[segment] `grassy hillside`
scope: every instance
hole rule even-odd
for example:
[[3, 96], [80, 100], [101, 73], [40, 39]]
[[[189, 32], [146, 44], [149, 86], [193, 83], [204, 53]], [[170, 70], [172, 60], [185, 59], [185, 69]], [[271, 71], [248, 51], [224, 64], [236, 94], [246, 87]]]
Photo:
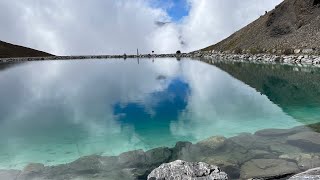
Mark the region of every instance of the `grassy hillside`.
[[320, 0], [285, 0], [273, 10], [262, 16], [258, 19], [232, 35], [226, 39], [216, 44], [203, 49], [206, 51], [210, 50], [227, 51], [271, 51], [275, 49], [279, 50], [290, 49], [290, 50], [297, 49], [310, 49], [319, 50], [320, 44]]
[[29, 48], [24, 47], [16, 45], [15, 45], [1, 41], [0, 42], [0, 58], [18, 57], [40, 57], [53, 56], [53, 55], [40, 51]]

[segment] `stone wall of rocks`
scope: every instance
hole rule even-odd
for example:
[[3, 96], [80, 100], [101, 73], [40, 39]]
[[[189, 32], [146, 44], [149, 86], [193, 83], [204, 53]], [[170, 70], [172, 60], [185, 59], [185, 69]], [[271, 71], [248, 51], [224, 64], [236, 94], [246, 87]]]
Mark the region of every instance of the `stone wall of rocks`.
[[[281, 63], [290, 64], [305, 65], [309, 65], [320, 66], [320, 55], [304, 54], [285, 55], [269, 54], [237, 54], [228, 52], [204, 51], [194, 51], [196, 52], [177, 54], [156, 54], [152, 55], [148, 54], [140, 55], [112, 55], [90, 56], [63, 56], [41, 57], [17, 58], [4, 58], [0, 59], [0, 63], [13, 63], [31, 61], [48, 61], [55, 60], [53, 61], [60, 60], [78, 60], [99, 59], [116, 59], [139, 58], [177, 58], [178, 60], [181, 58], [203, 58], [220, 60], [235, 61], [259, 62], [268, 63]], [[303, 52], [308, 52], [310, 51], [304, 50]], [[298, 50], [295, 51], [300, 52], [300, 50]]]
[[294, 64], [301, 65], [311, 65], [320, 66], [320, 56], [318, 55], [302, 54], [286, 55], [268, 54], [236, 54], [230, 53], [214, 52], [208, 52], [198, 51], [192, 53], [192, 57], [199, 58], [209, 58], [218, 60], [241, 61], [255, 62], [274, 63]]
[[108, 55], [88, 56], [60, 56], [42, 57], [38, 57], [10, 58], [0, 58], [0, 63], [14, 63], [18, 62], [35, 61], [42, 61], [61, 60], [79, 60], [98, 59], [118, 59], [137, 58], [178, 58], [191, 57], [191, 54], [186, 53], [183, 53], [179, 54], [156, 54], [150, 55], [152, 54], [134, 55]]

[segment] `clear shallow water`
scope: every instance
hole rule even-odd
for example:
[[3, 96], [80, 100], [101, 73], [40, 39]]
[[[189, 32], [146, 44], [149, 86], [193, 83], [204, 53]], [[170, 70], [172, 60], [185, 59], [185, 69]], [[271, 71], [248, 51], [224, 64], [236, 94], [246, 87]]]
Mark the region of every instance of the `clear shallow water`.
[[[94, 154], [107, 155], [117, 155], [123, 152], [136, 149], [149, 149], [161, 146], [172, 146], [178, 141], [190, 141], [195, 142], [216, 135], [231, 137], [243, 132], [254, 132], [258, 130], [269, 128], [287, 128], [320, 121], [320, 104], [315, 96], [319, 94], [318, 82], [313, 83], [313, 79], [305, 79], [312, 73], [315, 79], [320, 75], [318, 70], [295, 69], [291, 67], [275, 65], [255, 65], [218, 63], [211, 65], [203, 62], [190, 60], [160, 59], [153, 62], [147, 59], [138, 61], [134, 60], [108, 60], [104, 61], [94, 60], [82, 61], [32, 62], [6, 67], [2, 66], [0, 73], [0, 169], [12, 168], [17, 169], [22, 168], [30, 162], [35, 162], [52, 165], [70, 162], [82, 156]], [[306, 93], [304, 88], [312, 90]], [[293, 77], [297, 81], [290, 81]]]

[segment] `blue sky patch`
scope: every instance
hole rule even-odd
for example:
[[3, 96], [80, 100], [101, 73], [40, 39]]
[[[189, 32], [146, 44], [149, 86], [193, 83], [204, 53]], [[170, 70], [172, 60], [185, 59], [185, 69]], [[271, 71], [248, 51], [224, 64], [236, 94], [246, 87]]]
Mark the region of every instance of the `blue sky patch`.
[[153, 5], [157, 7], [159, 7], [166, 10], [168, 14], [172, 19], [175, 22], [179, 21], [184, 17], [188, 15], [190, 9], [188, 5], [187, 0], [155, 0]]
[[[163, 91], [150, 94], [150, 98], [151, 98], [153, 102], [156, 102], [152, 108], [155, 113], [154, 115], [149, 114], [147, 110], [151, 108], [146, 107], [142, 104], [135, 102], [129, 103], [125, 105], [118, 103], [113, 106], [113, 111], [114, 115], [119, 117], [118, 121], [124, 126], [128, 125], [134, 127], [136, 133], [144, 137], [152, 137], [156, 133], [155, 131], [163, 137], [171, 137], [170, 124], [173, 122], [178, 120], [181, 112], [186, 109], [187, 105], [187, 100], [189, 95], [191, 91], [189, 85], [183, 81], [179, 79], [175, 79], [170, 82], [168, 87]], [[158, 141], [153, 139], [152, 141]], [[148, 130], [152, 130], [151, 132]]]

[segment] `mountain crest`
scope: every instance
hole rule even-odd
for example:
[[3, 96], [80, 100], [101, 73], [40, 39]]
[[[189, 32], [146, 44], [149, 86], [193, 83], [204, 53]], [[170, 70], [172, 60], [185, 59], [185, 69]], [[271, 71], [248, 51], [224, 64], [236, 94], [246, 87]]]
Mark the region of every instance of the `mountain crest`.
[[236, 50], [249, 51], [263, 51], [270, 52], [274, 50], [280, 50], [311, 49], [319, 51], [320, 43], [320, 0], [285, 0], [271, 11], [262, 16], [258, 19], [232, 35], [226, 39], [212, 46], [206, 48], [202, 50], [235, 51]]

